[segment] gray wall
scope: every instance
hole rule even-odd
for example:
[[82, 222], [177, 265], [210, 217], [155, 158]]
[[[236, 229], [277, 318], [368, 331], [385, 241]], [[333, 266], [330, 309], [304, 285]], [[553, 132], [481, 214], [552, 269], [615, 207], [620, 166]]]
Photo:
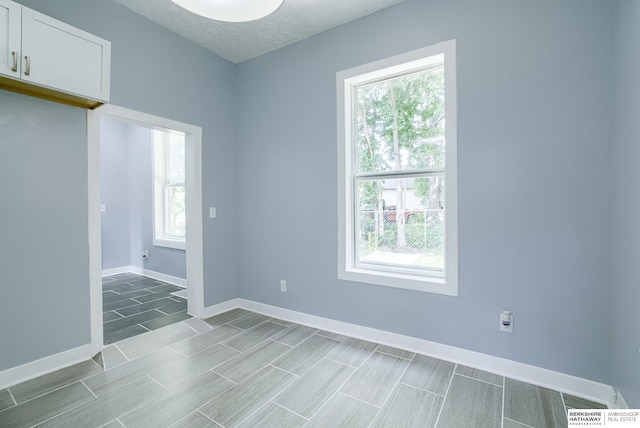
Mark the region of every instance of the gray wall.
[[101, 203], [105, 204], [107, 211], [101, 214], [102, 242], [102, 269], [109, 269], [130, 265], [130, 248], [129, 239], [130, 235], [129, 216], [129, 178], [128, 157], [127, 125], [104, 117], [101, 127], [100, 165]]
[[[133, 266], [176, 277], [186, 279], [186, 260], [185, 251], [153, 245], [153, 189], [152, 166], [152, 133], [150, 129], [134, 125], [125, 124], [105, 117], [101, 125], [101, 198], [108, 210], [102, 214], [102, 251], [103, 269]], [[145, 260], [141, 254], [145, 249], [149, 251], [149, 257]]]
[[[603, 382], [610, 381], [610, 314], [611, 232], [610, 213], [613, 65], [613, 3], [599, 0], [486, 1], [466, 0], [408, 0], [407, 2], [239, 65], [236, 80], [238, 154], [240, 270], [241, 297], [286, 308], [435, 341]], [[459, 166], [459, 258], [460, 296], [456, 298], [337, 280], [336, 72], [341, 70], [453, 38], [457, 39]], [[515, 333], [511, 335], [497, 331], [500, 310], [511, 309], [515, 318]], [[280, 293], [278, 279], [288, 280], [288, 293]]]
[[[413, 0], [242, 64], [235, 66], [107, 0], [22, 0], [28, 6], [112, 41], [112, 103], [203, 127], [203, 157], [205, 306], [238, 297], [436, 341], [604, 382], [614, 382], [632, 407], [640, 407], [640, 381], [637, 368], [638, 276], [636, 265], [639, 238], [637, 189], [640, 95], [638, 43], [639, 6], [634, 0], [545, 0], [534, 2], [499, 0]], [[460, 296], [456, 298], [337, 281], [335, 72], [451, 38], [458, 39], [460, 262]], [[0, 248], [4, 298], [0, 302], [0, 322], [13, 328], [0, 330], [0, 340], [12, 353], [0, 353], [0, 371], [89, 342], [85, 113], [80, 110], [0, 91], [0, 173], [6, 186], [0, 221], [9, 225]], [[515, 334], [498, 333], [498, 312], [506, 307], [515, 314]], [[206, 207], [217, 206], [218, 219], [207, 221]], [[288, 279], [288, 293], [279, 293], [278, 279]]]
[[87, 176], [86, 120], [83, 110], [0, 90], [0, 181], [2, 185], [0, 204], [0, 223], [2, 227], [0, 250], [0, 279], [2, 294], [0, 301], [0, 371], [89, 343], [90, 339], [89, 308], [89, 295]]
[[[0, 117], [0, 157], [3, 163], [11, 163], [9, 169], [2, 168], [2, 177], [14, 175], [3, 183], [15, 183], [15, 189], [7, 204], [21, 208], [12, 216], [4, 208], [2, 216], [10, 216], [12, 228], [1, 241], [3, 298], [0, 303], [2, 325], [12, 325], [11, 329], [2, 328], [0, 333], [3, 347], [12, 351], [0, 353], [0, 370], [21, 364], [89, 343], [87, 183], [86, 114], [81, 110], [1, 92], [3, 113]], [[112, 41], [111, 100], [113, 104], [203, 127], [203, 207], [218, 206], [218, 219], [204, 222], [204, 304], [208, 306], [237, 297], [236, 188], [232, 178], [235, 174], [236, 156], [233, 127], [233, 107], [234, 65], [133, 13], [112, 1], [96, 0], [21, 0], [29, 7]], [[69, 184], [61, 195], [53, 194], [50, 183]], [[28, 142], [22, 146], [8, 145], [10, 139]], [[23, 116], [15, 116], [16, 106], [23, 103]], [[43, 234], [46, 226], [57, 226], [48, 234]], [[55, 166], [48, 166], [50, 159], [56, 160]], [[51, 144], [52, 135], [58, 140]]]
[[639, 331], [640, 321], [640, 311], [638, 307], [640, 300], [640, 272], [637, 267], [640, 256], [640, 200], [638, 193], [640, 182], [640, 169], [638, 163], [640, 156], [640, 4], [635, 0], [623, 0], [618, 3], [616, 18], [616, 132], [614, 142], [614, 245], [612, 333], [613, 348], [612, 369], [613, 384], [620, 389], [630, 408], [640, 408], [640, 357], [638, 350], [640, 343]]

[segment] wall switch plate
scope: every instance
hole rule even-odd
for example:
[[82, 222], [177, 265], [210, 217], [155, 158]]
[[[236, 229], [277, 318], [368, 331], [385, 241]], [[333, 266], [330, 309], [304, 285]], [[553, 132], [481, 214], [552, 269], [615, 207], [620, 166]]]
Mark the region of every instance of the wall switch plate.
[[281, 292], [285, 292], [287, 291], [286, 286], [286, 280], [280, 280], [280, 286]]
[[209, 210], [209, 217], [213, 219], [214, 218], [216, 218], [216, 207], [210, 207]]
[[101, 204], [100, 207], [100, 212], [102, 213], [106, 212], [106, 206], [105, 204]]

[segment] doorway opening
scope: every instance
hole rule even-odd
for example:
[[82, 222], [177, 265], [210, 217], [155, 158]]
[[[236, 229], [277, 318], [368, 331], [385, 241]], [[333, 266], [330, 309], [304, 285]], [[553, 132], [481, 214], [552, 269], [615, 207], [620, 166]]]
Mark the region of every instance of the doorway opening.
[[[89, 169], [89, 248], [91, 303], [91, 328], [92, 346], [97, 353], [108, 339], [104, 336], [103, 325], [107, 317], [119, 318], [123, 314], [103, 313], [103, 275], [117, 275], [110, 278], [120, 279], [122, 284], [141, 289], [126, 288], [127, 292], [141, 293], [150, 302], [155, 296], [148, 294], [155, 290], [168, 295], [177, 290], [170, 289], [167, 284], [186, 286], [187, 311], [190, 316], [200, 317], [204, 311], [203, 282], [202, 195], [202, 131], [200, 127], [112, 105], [107, 105], [88, 113]], [[110, 207], [101, 200], [101, 182], [107, 179], [101, 175], [105, 145], [112, 144], [105, 136], [107, 127], [118, 125], [120, 131], [129, 130], [149, 138], [148, 151], [149, 170], [145, 179], [133, 179], [134, 186], [140, 186], [141, 182], [147, 182], [149, 203], [142, 203], [147, 209], [158, 206], [157, 212], [167, 216], [157, 223], [154, 218], [147, 222], [164, 229], [159, 231], [160, 240], [150, 239], [145, 242], [137, 225], [130, 228], [136, 230], [134, 239], [129, 239], [136, 245], [130, 245], [126, 251], [106, 251], [126, 260], [103, 259], [103, 240], [108, 241], [107, 237], [102, 236], [103, 220]], [[171, 178], [170, 182], [159, 183], [153, 191], [156, 174], [152, 172], [155, 155], [151, 155], [154, 135], [178, 135], [183, 137], [183, 182], [179, 180], [180, 171]], [[139, 309], [133, 307], [125, 312], [133, 314], [145, 310], [155, 310], [153, 303], [149, 303]], [[174, 152], [174, 160], [182, 156], [178, 145], [166, 146]], [[121, 298], [114, 293], [106, 293], [104, 299], [117, 300]], [[171, 256], [179, 255], [181, 251], [184, 257], [182, 261], [172, 262]], [[134, 159], [130, 170], [142, 169]], [[183, 203], [183, 214], [178, 212]], [[181, 298], [171, 297], [177, 303]], [[181, 233], [184, 241], [179, 243]], [[116, 280], [109, 281], [115, 286]], [[167, 238], [176, 242], [166, 242]], [[133, 199], [140, 198], [134, 194]], [[168, 273], [155, 272], [162, 270]]]

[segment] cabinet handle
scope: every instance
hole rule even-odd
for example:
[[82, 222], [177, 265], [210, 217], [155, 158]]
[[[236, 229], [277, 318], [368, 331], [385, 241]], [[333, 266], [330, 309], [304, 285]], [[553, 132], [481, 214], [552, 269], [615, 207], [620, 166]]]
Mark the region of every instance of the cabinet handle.
[[29, 56], [25, 56], [26, 64], [26, 66], [24, 74], [27, 76], [31, 75], [30, 74], [30, 58]]
[[10, 71], [17, 72], [18, 66], [18, 53], [14, 51], [12, 51], [13, 63], [13, 65]]

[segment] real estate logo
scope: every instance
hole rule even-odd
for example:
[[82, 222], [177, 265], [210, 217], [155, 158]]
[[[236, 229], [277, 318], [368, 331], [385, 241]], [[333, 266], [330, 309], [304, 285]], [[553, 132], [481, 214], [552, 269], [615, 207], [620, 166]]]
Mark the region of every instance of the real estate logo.
[[640, 427], [640, 410], [634, 409], [623, 410], [615, 409], [585, 409], [581, 410], [571, 409], [568, 412], [568, 427], [592, 427], [596, 426], [617, 427]]

